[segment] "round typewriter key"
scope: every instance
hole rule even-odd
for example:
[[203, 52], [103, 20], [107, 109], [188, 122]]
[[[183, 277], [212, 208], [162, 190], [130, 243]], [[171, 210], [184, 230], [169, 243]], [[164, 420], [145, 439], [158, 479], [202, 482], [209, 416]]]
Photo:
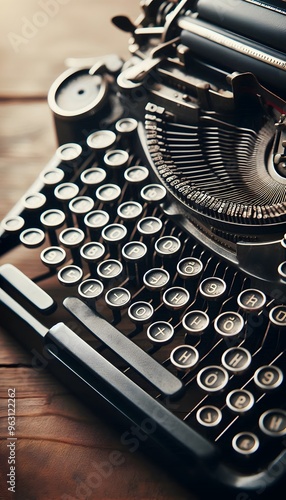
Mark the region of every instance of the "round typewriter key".
[[283, 239], [282, 237], [280, 244], [281, 242], [281, 245], [285, 250], [286, 246], [286, 233], [284, 233]]
[[109, 224], [103, 228], [102, 233], [101, 233], [104, 240], [109, 243], [119, 244], [121, 242], [125, 239], [127, 235], [127, 231], [126, 227], [120, 224]]
[[75, 265], [68, 265], [61, 269], [58, 273], [58, 279], [60, 283], [66, 286], [73, 286], [78, 284], [81, 280], [83, 276], [83, 272], [81, 268]]
[[31, 228], [25, 230], [21, 232], [20, 236], [20, 240], [23, 245], [29, 248], [36, 248], [41, 246], [45, 240], [45, 234], [41, 229], [35, 228]]
[[282, 262], [278, 267], [278, 272], [282, 279], [285, 280], [286, 278], [286, 261]]
[[214, 392], [221, 391], [227, 385], [229, 378], [227, 371], [223, 367], [212, 365], [214, 366], [208, 366], [204, 368], [198, 373], [197, 378], [197, 382], [199, 386], [204, 390], [208, 392]]
[[183, 318], [182, 321], [182, 325], [188, 334], [196, 336], [201, 335], [203, 334], [208, 327], [210, 322], [208, 315], [203, 311], [197, 310], [193, 311], [189, 311]]
[[167, 192], [165, 188], [159, 184], [151, 184], [142, 188], [140, 194], [143, 200], [149, 203], [157, 203], [162, 201], [166, 196]]
[[244, 455], [248, 455], [253, 453], [258, 450], [259, 446], [259, 442], [258, 438], [255, 434], [248, 432], [242, 432], [235, 435], [232, 441], [232, 446], [235, 451]]
[[155, 217], [147, 217], [142, 219], [138, 222], [137, 227], [138, 231], [144, 236], [155, 236], [161, 232], [163, 225], [161, 220]]
[[149, 172], [147, 168], [143, 166], [134, 166], [127, 168], [124, 173], [124, 176], [125, 180], [132, 184], [139, 184], [143, 182], [148, 178], [149, 174]]
[[242, 389], [237, 389], [232, 391], [227, 395], [226, 399], [226, 403], [228, 407], [228, 408], [237, 413], [243, 413], [250, 410], [254, 405], [255, 400], [254, 399], [253, 395], [249, 391]]
[[75, 248], [81, 245], [84, 240], [85, 236], [83, 231], [81, 229], [77, 228], [66, 228], [61, 232], [59, 236], [59, 240], [65, 247], [70, 248]]
[[111, 203], [119, 199], [120, 195], [121, 195], [121, 191], [120, 187], [115, 184], [105, 184], [101, 186], [96, 190], [96, 198], [104, 203]]
[[57, 246], [58, 244], [58, 240], [56, 230], [57, 229], [63, 225], [65, 221], [65, 214], [61, 210], [55, 209], [51, 209], [42, 213], [40, 217], [40, 220], [44, 228], [48, 231], [50, 242], [52, 246]]
[[89, 228], [91, 232], [96, 231], [102, 230], [102, 229], [109, 221], [109, 215], [106, 211], [100, 210], [94, 210], [86, 215], [84, 219], [84, 221], [85, 225]]
[[98, 242], [95, 242], [91, 241], [82, 246], [80, 250], [80, 254], [82, 258], [88, 262], [97, 262], [103, 257], [105, 253], [105, 249], [104, 245]]
[[74, 264], [80, 265], [81, 263], [79, 254], [78, 249], [82, 244], [85, 238], [84, 232], [81, 229], [73, 227], [75, 228], [67, 228], [62, 231], [59, 236], [59, 242], [64, 246], [70, 249]]
[[136, 219], [142, 214], [143, 208], [141, 204], [137, 202], [133, 201], [127, 201], [129, 202], [125, 202], [118, 206], [117, 213], [123, 220], [129, 221], [132, 221]]
[[269, 313], [269, 318], [273, 325], [284, 328], [286, 325], [286, 306], [284, 305], [279, 305], [272, 308]]
[[88, 186], [89, 187], [93, 187], [97, 186], [103, 182], [106, 178], [106, 171], [103, 169], [99, 167], [94, 167], [87, 169], [82, 172], [80, 178], [84, 185]]
[[139, 241], [132, 241], [130, 242], [125, 244], [123, 248], [122, 249], [122, 254], [123, 258], [127, 261], [130, 261], [137, 262], [141, 260], [146, 256], [147, 252], [147, 246], [143, 243]]
[[139, 301], [134, 303], [130, 306], [128, 310], [128, 314], [131, 320], [136, 323], [141, 323], [141, 324], [149, 322], [152, 318], [154, 311], [153, 307], [150, 303], [142, 301]]
[[254, 374], [254, 381], [257, 386], [261, 389], [266, 390], [270, 390], [275, 389], [279, 387], [283, 381], [283, 374], [282, 370], [278, 367], [273, 365], [268, 365], [270, 366], [265, 365], [258, 368]]
[[168, 272], [164, 269], [160, 268], [152, 268], [144, 274], [143, 279], [143, 281], [147, 289], [151, 290], [162, 290], [166, 287], [170, 280], [170, 276]]
[[123, 267], [120, 261], [113, 259], [107, 259], [99, 264], [97, 267], [97, 272], [99, 276], [103, 279], [108, 280], [114, 279], [120, 276], [123, 270]]
[[181, 248], [181, 243], [179, 239], [175, 237], [171, 236], [164, 236], [160, 238], [155, 242], [155, 249], [158, 255], [162, 257], [172, 257], [177, 256]]
[[44, 194], [40, 193], [35, 193], [28, 195], [24, 198], [23, 203], [25, 208], [32, 211], [41, 209], [45, 204], [46, 202], [46, 197]]
[[69, 204], [69, 208], [74, 214], [78, 215], [82, 215], [82, 216], [93, 210], [94, 205], [94, 201], [90, 197], [86, 196], [80, 196], [71, 200]]
[[89, 300], [92, 299], [98, 299], [102, 294], [104, 290], [104, 288], [103, 284], [99, 280], [93, 279], [87, 279], [80, 283], [78, 287], [78, 293], [84, 298]]
[[22, 230], [25, 224], [25, 222], [23, 218], [19, 216], [8, 216], [1, 221], [1, 227], [6, 231], [10, 233], [17, 233]]
[[170, 356], [170, 361], [178, 370], [183, 371], [188, 371], [195, 367], [199, 360], [199, 354], [196, 348], [192, 346], [186, 345], [180, 345], [173, 349]]
[[164, 321], [160, 321], [153, 323], [148, 327], [147, 331], [147, 335], [149, 339], [154, 345], [159, 344], [166, 344], [170, 342], [173, 338], [174, 334], [174, 329], [172, 325], [171, 324]]
[[116, 134], [113, 132], [109, 130], [103, 130], [92, 133], [88, 136], [87, 141], [87, 145], [92, 149], [99, 152], [108, 149], [114, 145], [116, 141]]
[[65, 262], [66, 258], [66, 253], [64, 249], [60, 247], [55, 246], [51, 246], [43, 250], [40, 257], [42, 262], [48, 267], [51, 268], [55, 268], [61, 265]]
[[238, 295], [237, 301], [239, 306], [239, 307], [245, 311], [251, 312], [255, 312], [259, 311], [263, 308], [266, 303], [266, 297], [264, 293], [259, 290], [253, 289], [248, 289], [243, 291]]
[[40, 177], [44, 184], [48, 187], [55, 187], [55, 186], [63, 181], [65, 175], [63, 170], [59, 168], [56, 168], [52, 169], [43, 171], [40, 175]]
[[105, 301], [108, 306], [112, 309], [113, 313], [113, 320], [115, 324], [121, 321], [121, 310], [129, 305], [131, 299], [131, 295], [127, 289], [120, 287], [116, 287], [111, 289], [106, 293], [105, 297]]
[[214, 406], [210, 405], [207, 405], [202, 407], [197, 411], [196, 416], [197, 420], [200, 424], [205, 426], [208, 427], [213, 427], [217, 425], [221, 422], [222, 418], [222, 414], [220, 409]]
[[126, 151], [122, 150], [109, 150], [105, 155], [103, 160], [106, 166], [117, 170], [117, 169], [121, 169], [127, 165], [129, 159], [129, 155]]
[[127, 134], [133, 133], [137, 128], [138, 124], [137, 120], [136, 120], [132, 118], [124, 118], [119, 120], [118, 120], [115, 125], [116, 130], [118, 133], [126, 135]]
[[69, 212], [75, 215], [78, 227], [82, 229], [85, 234], [86, 231], [86, 226], [84, 223], [84, 216], [92, 210], [94, 206], [94, 202], [93, 199], [87, 196], [79, 196], [77, 197], [72, 199], [69, 204]]
[[55, 197], [59, 200], [63, 202], [68, 202], [73, 198], [77, 196], [79, 192], [79, 188], [76, 184], [66, 182], [68, 183], [62, 183], [57, 186], [54, 191]]
[[260, 416], [259, 423], [260, 429], [266, 434], [273, 437], [280, 436], [284, 436], [286, 433], [286, 411], [281, 409], [271, 409], [266, 411]]
[[125, 307], [130, 303], [131, 297], [130, 293], [127, 289], [120, 287], [116, 287], [111, 289], [106, 293], [105, 298], [107, 305], [113, 309], [121, 309]]
[[223, 354], [221, 360], [224, 367], [229, 371], [233, 373], [241, 373], [247, 369], [250, 365], [252, 360], [250, 352], [246, 349], [241, 347], [233, 347], [226, 350]]
[[41, 214], [40, 220], [43, 226], [47, 229], [56, 229], [62, 226], [65, 221], [65, 214], [61, 210], [55, 209], [51, 209], [46, 211]]
[[177, 265], [177, 271], [180, 276], [185, 279], [190, 278], [194, 278], [198, 277], [201, 273], [203, 269], [203, 265], [201, 261], [200, 260], [195, 258], [188, 257], [179, 261]]
[[238, 336], [243, 331], [244, 325], [244, 319], [240, 314], [235, 312], [229, 311], [230, 312], [225, 312], [216, 317], [214, 324], [215, 329], [221, 336], [226, 337], [231, 337]]
[[199, 287], [200, 292], [204, 298], [205, 298], [209, 300], [214, 300], [222, 297], [224, 294], [226, 290], [226, 285], [225, 281], [220, 278], [216, 277], [211, 277], [204, 279], [201, 283]]
[[58, 147], [56, 151], [56, 156], [58, 160], [59, 160], [61, 164], [61, 168], [66, 172], [72, 173], [80, 164], [81, 160], [82, 148], [79, 144], [75, 143], [67, 143]]
[[73, 161], [79, 158], [82, 152], [82, 148], [79, 144], [75, 143], [67, 143], [58, 147], [56, 151], [56, 155], [59, 160], [63, 162], [68, 162]]
[[163, 301], [164, 303], [169, 309], [176, 310], [180, 309], [186, 306], [190, 299], [190, 295], [189, 292], [185, 289], [181, 287], [173, 287], [166, 290], [163, 295]]

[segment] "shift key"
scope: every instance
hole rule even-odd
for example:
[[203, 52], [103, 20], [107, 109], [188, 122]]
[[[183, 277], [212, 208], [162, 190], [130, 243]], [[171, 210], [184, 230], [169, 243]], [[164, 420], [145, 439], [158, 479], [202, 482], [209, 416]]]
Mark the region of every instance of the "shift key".
[[56, 308], [56, 304], [52, 297], [43, 290], [20, 270], [11, 264], [5, 264], [0, 267], [0, 281], [4, 290], [8, 284], [8, 288], [16, 291], [31, 304], [42, 314], [49, 314]]

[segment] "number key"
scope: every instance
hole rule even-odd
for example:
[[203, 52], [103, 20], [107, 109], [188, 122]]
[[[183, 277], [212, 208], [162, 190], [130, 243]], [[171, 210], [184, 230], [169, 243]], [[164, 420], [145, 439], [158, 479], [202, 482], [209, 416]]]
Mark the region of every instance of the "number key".
[[66, 257], [66, 253], [64, 249], [60, 247], [55, 246], [51, 246], [43, 250], [40, 257], [43, 264], [50, 268], [54, 268], [61, 265], [65, 262]]
[[222, 297], [224, 294], [226, 290], [226, 285], [225, 281], [220, 278], [216, 277], [211, 277], [204, 279], [201, 283], [199, 289], [203, 297], [209, 300], [215, 300]]
[[254, 381], [258, 387], [264, 390], [269, 390], [274, 389], [280, 386], [283, 380], [283, 374], [280, 368], [273, 365], [269, 366], [262, 366], [255, 371], [254, 377]]

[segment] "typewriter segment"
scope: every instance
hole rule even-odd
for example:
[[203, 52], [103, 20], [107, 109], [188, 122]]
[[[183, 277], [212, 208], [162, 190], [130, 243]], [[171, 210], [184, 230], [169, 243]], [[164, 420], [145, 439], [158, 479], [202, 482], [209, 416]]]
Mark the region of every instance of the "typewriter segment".
[[[91, 68], [69, 69], [53, 84], [49, 97], [59, 141], [58, 150], [33, 185], [1, 223], [1, 321], [14, 332], [21, 325], [22, 341], [30, 347], [46, 346], [55, 363], [76, 375], [79, 382], [104, 398], [122, 414], [140, 426], [148, 416], [156, 430], [150, 434], [177, 459], [181, 457], [184, 470], [202, 488], [206, 482], [237, 495], [244, 492], [252, 499], [285, 478], [286, 403], [285, 399], [286, 333], [286, 241], [285, 237], [286, 205], [286, 109], [280, 75], [269, 85], [268, 71], [275, 72], [277, 56], [286, 58], [283, 49], [269, 47], [255, 35], [235, 32], [231, 25], [221, 27], [215, 15], [211, 22], [211, 1], [142, 1], [142, 13], [134, 24], [123, 16], [114, 17], [114, 24], [130, 33], [130, 61], [121, 61], [115, 56], [102, 57]], [[238, 45], [219, 45], [218, 38], [207, 38], [214, 50], [234, 50], [233, 67], [227, 57], [218, 62], [197, 49], [199, 41], [205, 47], [205, 33], [197, 29], [206, 25]], [[38, 276], [27, 276], [10, 259], [19, 244], [25, 247], [27, 258], [38, 262]], [[283, 2], [242, 2], [235, 2], [252, 7], [264, 18], [269, 14], [284, 17]], [[241, 45], [252, 47], [243, 72], [244, 56]], [[272, 61], [261, 62], [256, 52], [273, 55]], [[264, 81], [262, 64], [269, 67]]]

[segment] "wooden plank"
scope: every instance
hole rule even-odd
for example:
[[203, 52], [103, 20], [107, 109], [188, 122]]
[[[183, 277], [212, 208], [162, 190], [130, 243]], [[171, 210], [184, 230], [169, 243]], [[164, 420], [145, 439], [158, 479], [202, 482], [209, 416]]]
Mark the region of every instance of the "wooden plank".
[[[16, 495], [9, 495], [2, 476], [0, 482], [1, 494], [8, 500], [12, 498], [30, 500], [36, 499], [47, 500], [60, 500], [91, 499], [109, 500], [113, 499], [132, 500], [154, 499], [159, 500], [191, 500], [192, 496], [172, 479], [163, 468], [147, 459], [141, 452], [138, 439], [138, 450], [134, 440], [124, 438], [124, 434], [113, 429], [97, 415], [91, 412], [77, 400], [46, 371], [37, 371], [30, 368], [10, 368], [9, 370], [0, 368], [1, 383], [0, 394], [0, 420], [1, 424], [0, 443], [2, 450], [2, 473], [7, 474], [9, 450], [6, 446], [7, 428], [7, 389], [16, 387], [16, 464], [17, 482]], [[131, 438], [131, 427], [123, 431]]]
[[53, 127], [52, 114], [46, 102], [38, 103], [4, 103], [0, 104], [0, 130], [1, 146], [0, 169], [0, 219], [4, 217], [8, 210], [20, 199], [53, 154], [57, 146], [55, 133]]

